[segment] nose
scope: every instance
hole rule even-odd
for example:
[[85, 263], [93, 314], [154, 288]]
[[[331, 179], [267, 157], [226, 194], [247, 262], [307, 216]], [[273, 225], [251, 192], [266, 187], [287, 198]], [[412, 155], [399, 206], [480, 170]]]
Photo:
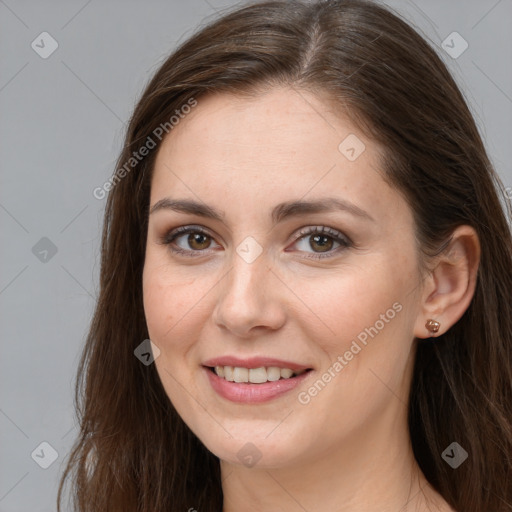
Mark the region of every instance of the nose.
[[254, 261], [249, 263], [235, 253], [233, 254], [232, 267], [218, 285], [218, 299], [213, 314], [213, 321], [222, 329], [228, 330], [238, 338], [250, 338], [267, 330], [271, 331], [279, 329], [286, 321], [285, 308], [284, 286], [269, 263], [264, 252]]

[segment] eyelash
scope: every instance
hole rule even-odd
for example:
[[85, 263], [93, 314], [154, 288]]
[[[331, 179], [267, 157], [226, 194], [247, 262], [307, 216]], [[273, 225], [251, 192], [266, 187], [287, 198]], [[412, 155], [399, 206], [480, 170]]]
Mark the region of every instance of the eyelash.
[[[338, 231], [325, 226], [311, 226], [300, 230], [297, 237], [292, 241], [295, 243], [308, 235], [319, 234], [326, 235], [331, 238], [341, 246], [326, 253], [312, 253], [316, 255], [305, 257], [308, 259], [321, 259], [331, 257], [343, 250], [353, 246], [352, 242], [349, 238]], [[200, 226], [182, 226], [170, 232], [161, 239], [161, 244], [168, 245], [171, 252], [188, 257], [201, 257], [206, 250], [187, 250], [171, 245], [175, 240], [181, 236], [192, 233], [197, 233], [202, 234], [212, 239], [214, 238], [204, 229]]]

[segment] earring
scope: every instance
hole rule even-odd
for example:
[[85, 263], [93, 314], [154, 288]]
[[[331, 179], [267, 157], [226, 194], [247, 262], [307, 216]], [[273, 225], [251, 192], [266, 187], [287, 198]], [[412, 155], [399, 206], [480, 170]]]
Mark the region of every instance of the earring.
[[425, 326], [431, 333], [435, 333], [439, 331], [440, 325], [440, 323], [432, 319], [428, 319], [425, 325]]

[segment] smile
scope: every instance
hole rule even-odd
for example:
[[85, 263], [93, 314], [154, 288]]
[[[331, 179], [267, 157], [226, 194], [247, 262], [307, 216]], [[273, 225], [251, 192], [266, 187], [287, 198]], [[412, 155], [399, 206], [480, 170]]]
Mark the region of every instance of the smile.
[[252, 368], [225, 366], [218, 365], [214, 367], [202, 366], [212, 390], [221, 397], [232, 402], [251, 404], [266, 402], [277, 398], [291, 391], [309, 377], [312, 372], [311, 369], [292, 370], [288, 368], [270, 367], [262, 367]]
[[273, 366], [265, 367], [251, 368], [227, 366], [215, 366], [213, 369], [217, 376], [223, 378], [227, 381], [240, 383], [247, 382], [255, 384], [261, 384], [269, 381], [272, 382], [282, 379], [288, 379], [300, 375], [306, 371], [305, 369], [297, 371], [287, 368], [281, 368]]

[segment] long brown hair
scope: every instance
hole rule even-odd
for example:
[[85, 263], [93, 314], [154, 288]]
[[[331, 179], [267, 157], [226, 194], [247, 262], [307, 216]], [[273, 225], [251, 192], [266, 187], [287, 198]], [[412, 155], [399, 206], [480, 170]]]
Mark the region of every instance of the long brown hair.
[[[512, 509], [512, 239], [507, 217], [511, 212], [498, 177], [492, 167], [473, 118], [460, 91], [439, 56], [421, 36], [391, 10], [365, 0], [337, 0], [320, 2], [273, 1], [242, 6], [209, 23], [169, 56], [151, 79], [133, 113], [110, 187], [104, 221], [99, 298], [79, 366], [75, 397], [80, 429], [59, 486], [58, 503], [59, 511], [65, 482], [72, 475], [72, 496], [76, 511], [144, 512], [189, 510], [221, 511], [222, 493], [218, 458], [206, 449], [179, 417], [163, 389], [154, 364], [146, 366], [133, 355], [136, 347], [148, 337], [143, 308], [142, 285], [151, 173], [161, 138], [162, 126], [173, 129], [168, 120], [185, 106], [209, 93], [254, 94], [279, 84], [315, 92], [339, 107], [386, 149], [382, 164], [385, 178], [404, 195], [414, 215], [418, 239], [425, 257], [437, 253], [458, 225], [471, 225], [479, 236], [482, 252], [474, 298], [462, 318], [448, 331], [431, 342], [419, 341], [410, 396], [409, 427], [415, 456], [428, 481], [459, 512], [503, 511]], [[469, 458], [455, 470], [442, 459], [442, 453], [454, 440], [466, 450]], [[155, 146], [144, 158], [129, 160], [143, 145], [149, 146], [149, 137]]]

